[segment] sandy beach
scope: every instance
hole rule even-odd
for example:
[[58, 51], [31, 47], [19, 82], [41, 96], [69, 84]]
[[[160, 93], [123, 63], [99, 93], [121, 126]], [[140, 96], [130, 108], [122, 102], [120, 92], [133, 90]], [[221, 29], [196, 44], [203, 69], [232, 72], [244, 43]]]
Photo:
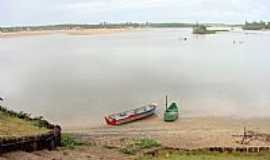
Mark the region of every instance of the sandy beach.
[[93, 35], [110, 34], [115, 33], [133, 31], [138, 30], [140, 29], [122, 28], [106, 29], [108, 28], [104, 29], [82, 29], [64, 30], [52, 30], [34, 31], [25, 31], [13, 32], [9, 32], [3, 33], [5, 32], [0, 32], [0, 38], [9, 38], [14, 37], [29, 36], [42, 35], [59, 34], [76, 35]]
[[185, 118], [180, 118], [178, 121], [170, 123], [163, 122], [159, 117], [155, 116], [144, 120], [120, 126], [108, 126], [106, 125], [93, 128], [75, 129], [64, 130], [64, 132], [72, 133], [76, 138], [88, 143], [95, 144], [94, 146], [83, 146], [72, 150], [66, 149], [61, 149], [54, 151], [39, 151], [31, 153], [21, 152], [16, 152], [5, 154], [1, 160], [14, 160], [19, 157], [23, 160], [29, 159], [38, 160], [61, 159], [108, 159], [108, 158], [117, 160], [134, 158], [133, 156], [122, 154], [117, 148], [121, 147], [126, 139], [149, 138], [157, 140], [165, 147], [176, 148], [197, 149], [207, 147], [236, 147], [259, 146], [270, 146], [270, 141], [263, 141], [255, 139], [246, 144], [236, 143], [241, 139], [233, 137], [233, 135], [242, 135], [244, 126], [248, 130], [258, 133], [269, 133], [270, 131], [269, 118], [263, 118], [243, 119], [224, 117], [207, 117]]
[[93, 128], [76, 128], [64, 130], [64, 132], [71, 133], [78, 139], [84, 142], [96, 145], [87, 146], [83, 146], [73, 149], [59, 149], [55, 151], [50, 151], [44, 150], [31, 153], [23, 152], [14, 152], [3, 155], [2, 160], [14, 160], [19, 158], [22, 160], [38, 160], [61, 159], [112, 159], [119, 160], [132, 159], [134, 157], [123, 154], [116, 148], [120, 148], [126, 140], [140, 138], [149, 138], [157, 140], [165, 147], [176, 148], [197, 149], [207, 147], [235, 147], [258, 146], [270, 146], [270, 141], [263, 141], [255, 139], [246, 144], [236, 143], [242, 139], [233, 137], [233, 135], [242, 135], [244, 126], [247, 130], [259, 133], [270, 133], [269, 118], [255, 118], [243, 119], [224, 117], [206, 117], [180, 118], [178, 121], [170, 123], [163, 122], [158, 116], [153, 116], [153, 117], [140, 121], [120, 126], [108, 126], [106, 125]]
[[[220, 146], [225, 147], [231, 147], [244, 146], [236, 142], [241, 139], [236, 138], [232, 135], [244, 135], [244, 128], [245, 126], [247, 131], [252, 131], [258, 133], [270, 133], [270, 124], [269, 126], [270, 118], [265, 118], [241, 119], [225, 117], [208, 117], [186, 118], [179, 119], [178, 121], [170, 123], [163, 122], [159, 117], [155, 116], [148, 119], [141, 121], [120, 126], [102, 126], [94, 128], [84, 129], [70, 129], [65, 131], [71, 133], [78, 135], [82, 138], [86, 139], [90, 137], [95, 139], [99, 143], [115, 143], [110, 139], [119, 139], [127, 137], [146, 137], [153, 138], [158, 140], [164, 145], [168, 147], [183, 148], [194, 149], [198, 148]], [[266, 142], [254, 140], [247, 145], [252, 146], [270, 146], [270, 141]]]

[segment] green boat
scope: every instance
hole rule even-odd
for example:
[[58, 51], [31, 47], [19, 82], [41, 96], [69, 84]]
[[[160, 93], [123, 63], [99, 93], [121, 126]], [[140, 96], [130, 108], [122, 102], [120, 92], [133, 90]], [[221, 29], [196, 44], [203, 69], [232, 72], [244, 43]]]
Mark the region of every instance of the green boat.
[[178, 119], [178, 106], [174, 101], [173, 104], [172, 102], [168, 108], [166, 108], [164, 115], [164, 121], [168, 122], [170, 121], [174, 121]]

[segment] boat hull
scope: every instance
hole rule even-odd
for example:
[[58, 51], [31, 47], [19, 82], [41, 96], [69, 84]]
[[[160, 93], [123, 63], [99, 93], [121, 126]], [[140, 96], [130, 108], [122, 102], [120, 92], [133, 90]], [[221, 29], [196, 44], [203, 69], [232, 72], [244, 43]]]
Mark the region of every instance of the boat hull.
[[138, 114], [131, 115], [125, 118], [119, 119], [115, 119], [111, 116], [113, 115], [107, 116], [105, 118], [105, 120], [108, 125], [120, 125], [128, 123], [139, 120], [152, 116], [155, 112], [156, 107], [155, 105], [151, 105], [151, 109], [141, 113], [136, 113]]
[[178, 105], [176, 103], [172, 103], [169, 107], [164, 113], [164, 121], [168, 122], [172, 122], [178, 119], [178, 113], [179, 115], [178, 111], [179, 113], [178, 109]]

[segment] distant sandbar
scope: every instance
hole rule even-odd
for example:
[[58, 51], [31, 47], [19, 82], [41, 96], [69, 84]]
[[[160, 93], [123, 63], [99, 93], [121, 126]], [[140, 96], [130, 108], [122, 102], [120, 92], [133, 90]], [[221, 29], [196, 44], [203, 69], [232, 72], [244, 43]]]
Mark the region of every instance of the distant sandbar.
[[93, 35], [110, 34], [115, 33], [133, 31], [138, 30], [140, 29], [128, 28], [114, 28], [110, 29], [106, 28], [102, 28], [100, 29], [81, 29], [63, 30], [51, 30], [33, 31], [27, 31], [9, 32], [0, 32], [0, 38], [8, 38], [13, 37], [28, 36], [43, 35], [58, 34], [77, 35]]

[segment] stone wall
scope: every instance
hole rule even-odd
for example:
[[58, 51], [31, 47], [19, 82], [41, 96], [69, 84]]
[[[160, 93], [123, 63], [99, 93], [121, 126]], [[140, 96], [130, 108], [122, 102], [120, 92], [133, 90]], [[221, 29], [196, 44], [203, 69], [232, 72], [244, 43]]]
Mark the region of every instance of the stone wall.
[[14, 138], [10, 138], [0, 139], [0, 154], [12, 151], [20, 150], [24, 151], [28, 151], [28, 152], [37, 150], [46, 149], [52, 150], [61, 145], [61, 129], [59, 126], [55, 126], [53, 130], [52, 130], [47, 133], [33, 136], [22, 137]]
[[39, 127], [44, 127], [50, 130], [47, 133], [38, 135], [20, 137], [16, 137], [0, 138], [0, 154], [12, 151], [20, 150], [25, 151], [33, 151], [37, 150], [46, 149], [52, 150], [61, 145], [61, 128], [60, 126], [51, 124], [47, 121], [41, 118], [31, 118], [28, 114], [20, 112], [18, 113], [7, 109], [1, 106], [0, 107], [0, 111], [10, 116], [20, 118], [18, 119], [23, 119], [27, 121], [33, 121], [38, 122]]
[[37, 150], [46, 149], [52, 150], [61, 145], [61, 129], [59, 126], [55, 126], [53, 130], [49, 131], [48, 133], [32, 136], [22, 137], [16, 138], [12, 138], [0, 139], [0, 154], [12, 151], [20, 150], [24, 151], [28, 151], [28, 152]]

